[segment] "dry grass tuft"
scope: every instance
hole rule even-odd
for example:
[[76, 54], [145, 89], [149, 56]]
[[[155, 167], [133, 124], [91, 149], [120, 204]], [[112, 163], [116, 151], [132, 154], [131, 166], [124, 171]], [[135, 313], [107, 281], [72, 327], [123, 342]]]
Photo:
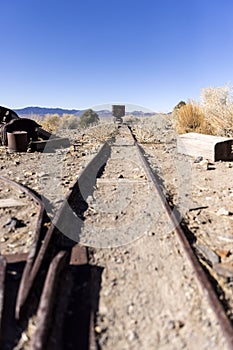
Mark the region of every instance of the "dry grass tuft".
[[220, 136], [224, 136], [233, 137], [233, 88], [228, 86], [217, 87], [217, 88], [213, 87], [202, 89], [202, 93], [201, 96], [203, 109], [206, 120], [210, 123], [214, 129], [216, 134]]
[[189, 103], [183, 106], [175, 112], [176, 121], [175, 125], [177, 132], [183, 134], [181, 133], [195, 132], [207, 134], [213, 134], [214, 131], [212, 126], [208, 122], [205, 117], [202, 109], [197, 105], [193, 103]]
[[144, 128], [146, 127], [141, 125], [136, 125], [138, 126], [133, 129], [134, 135], [135, 135], [138, 142], [141, 143], [156, 143], [157, 141], [156, 133], [154, 133], [152, 129], [148, 128]]

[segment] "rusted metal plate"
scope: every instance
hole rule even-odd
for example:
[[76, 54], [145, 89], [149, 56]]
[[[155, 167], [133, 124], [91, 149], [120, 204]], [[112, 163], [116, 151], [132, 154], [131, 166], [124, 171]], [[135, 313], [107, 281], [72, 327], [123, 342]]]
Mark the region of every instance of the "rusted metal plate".
[[6, 265], [6, 261], [4, 257], [2, 256], [0, 256], [0, 333], [1, 333], [2, 315], [4, 299], [4, 294], [5, 284], [4, 286], [5, 279]]
[[15, 346], [16, 339], [19, 339], [22, 329], [21, 325], [16, 321], [15, 316], [15, 306], [17, 294], [18, 289], [23, 269], [25, 265], [25, 262], [18, 262], [14, 263], [7, 263], [6, 267], [6, 271], [4, 285], [4, 298], [2, 316], [1, 332], [0, 341], [0, 349], [6, 350], [7, 349], [13, 349]]
[[19, 119], [19, 116], [12, 110], [8, 108], [0, 106], [0, 124], [5, 123], [7, 123], [14, 119]]
[[88, 263], [87, 250], [87, 248], [78, 244], [77, 244], [72, 248], [70, 260], [70, 265], [83, 265]]
[[43, 139], [43, 140], [47, 140], [51, 138], [56, 137], [56, 135], [54, 135], [40, 127], [38, 127], [36, 131], [37, 131], [38, 138], [39, 137]]
[[194, 157], [202, 156], [202, 157], [211, 161], [217, 161], [221, 160], [225, 161], [229, 161], [233, 160], [233, 139], [224, 137], [221, 137], [196, 133], [188, 133], [177, 136], [177, 149], [178, 153], [179, 153]]
[[26, 261], [28, 257], [28, 253], [22, 253], [18, 254], [14, 254], [4, 255], [4, 259], [5, 258], [7, 263], [13, 263], [22, 262], [26, 262]]
[[67, 253], [61, 250], [53, 260], [50, 266], [46, 279], [44, 286], [43, 291], [40, 302], [36, 317], [36, 330], [32, 338], [31, 342], [30, 349], [35, 350], [43, 350], [47, 348], [46, 344], [48, 340], [47, 335], [53, 325], [50, 321], [51, 321], [53, 309], [56, 302], [56, 297], [59, 280], [60, 275], [61, 271], [66, 267], [66, 261]]

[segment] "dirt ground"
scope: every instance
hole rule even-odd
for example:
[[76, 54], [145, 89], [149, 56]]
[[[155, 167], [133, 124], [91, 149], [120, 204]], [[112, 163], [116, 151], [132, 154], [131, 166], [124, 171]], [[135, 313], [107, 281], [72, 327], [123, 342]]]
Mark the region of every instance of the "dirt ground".
[[[116, 230], [126, 228], [122, 236], [127, 238], [123, 243], [110, 245], [91, 244], [89, 251], [91, 264], [97, 265], [103, 268], [98, 310], [95, 329], [99, 347], [104, 350], [111, 349], [121, 350], [132, 349], [162, 350], [169, 349], [227, 349], [222, 332], [214, 314], [200, 288], [181, 246], [166, 219], [155, 204], [157, 199], [152, 189], [145, 183], [145, 175], [133, 157], [133, 147], [122, 148], [116, 146], [101, 178], [97, 180], [98, 193], [88, 200], [89, 208], [86, 217], [92, 224], [98, 222], [100, 227], [114, 226]], [[172, 204], [177, 206], [183, 217], [183, 222], [193, 235], [193, 245], [202, 263], [219, 285], [219, 295], [229, 307], [229, 317], [233, 318], [232, 313], [233, 251], [232, 247], [233, 237], [233, 209], [232, 162], [218, 162], [210, 165], [208, 161], [195, 163], [193, 158], [177, 154], [176, 147], [176, 135], [169, 120], [163, 116], [137, 122], [133, 128], [155, 173], [160, 177], [162, 189]], [[51, 202], [51, 216], [56, 211], [70, 187], [89, 160], [93, 157], [102, 142], [100, 130], [92, 130], [88, 133], [73, 132], [69, 134], [72, 145], [69, 150], [59, 150], [53, 154], [29, 153], [9, 153], [5, 147], [0, 147], [0, 174], [26, 185], [43, 195]], [[22, 206], [15, 212], [2, 208], [4, 215], [1, 229], [1, 237], [6, 234], [4, 224], [13, 216], [22, 219], [26, 224], [28, 231], [24, 229], [24, 246], [28, 246], [30, 242], [29, 232], [33, 230], [32, 223], [34, 208]], [[127, 210], [133, 202], [130, 196], [140, 194], [135, 215], [131, 213], [126, 221]], [[126, 179], [137, 180], [131, 182], [132, 191], [124, 196]], [[94, 210], [102, 203], [102, 219]], [[1, 240], [0, 245], [3, 254], [7, 246], [7, 241]], [[124, 167], [119, 169], [118, 158], [124, 159]], [[118, 201], [116, 213], [114, 202], [119, 196], [124, 199]], [[127, 237], [128, 221], [133, 229]], [[109, 217], [104, 215], [106, 208], [111, 209]], [[0, 193], [6, 192], [5, 198], [10, 198], [6, 187]], [[150, 204], [145, 199], [145, 194], [150, 195]], [[16, 227], [13, 234], [18, 235], [20, 228]], [[88, 230], [83, 232], [83, 237], [89, 237]], [[103, 228], [97, 243], [102, 241]], [[104, 202], [103, 197], [111, 198]], [[106, 127], [102, 137], [106, 136]]]

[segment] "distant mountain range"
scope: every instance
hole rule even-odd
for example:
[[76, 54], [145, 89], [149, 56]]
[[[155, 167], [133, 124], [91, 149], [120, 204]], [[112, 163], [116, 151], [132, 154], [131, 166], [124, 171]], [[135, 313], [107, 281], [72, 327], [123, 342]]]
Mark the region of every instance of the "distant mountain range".
[[39, 115], [43, 116], [47, 114], [56, 114], [63, 115], [64, 113], [67, 114], [74, 114], [74, 115], [80, 112], [80, 110], [72, 109], [53, 108], [39, 107], [24, 107], [26, 108], [18, 109], [13, 110], [19, 115], [29, 116], [32, 115]]
[[[29, 118], [35, 116], [39, 116], [43, 117], [47, 114], [57, 114], [61, 116], [64, 114], [72, 114], [78, 117], [82, 115], [82, 114], [85, 110], [68, 109], [58, 108], [35, 107], [34, 107], [24, 107], [26, 108], [18, 109], [14, 109], [15, 112], [21, 117], [27, 117]], [[126, 115], [131, 115], [139, 117], [143, 117], [155, 115], [157, 113], [145, 113], [141, 111], [135, 111], [131, 112], [126, 112]], [[110, 110], [106, 109], [107, 110], [100, 110], [94, 111], [100, 116], [98, 117], [107, 118], [112, 117], [112, 113]]]

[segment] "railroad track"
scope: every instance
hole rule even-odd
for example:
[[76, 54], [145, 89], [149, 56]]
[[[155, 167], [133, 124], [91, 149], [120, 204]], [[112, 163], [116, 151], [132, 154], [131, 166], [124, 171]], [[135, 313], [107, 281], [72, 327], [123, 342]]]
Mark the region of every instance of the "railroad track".
[[[107, 141], [82, 172], [68, 193], [64, 202], [57, 213], [50, 227], [46, 231], [44, 226], [45, 216], [43, 202], [27, 188], [12, 182], [10, 183], [18, 187], [35, 201], [38, 206], [39, 214], [34, 239], [28, 254], [24, 255], [1, 256], [0, 265], [0, 314], [1, 328], [0, 339], [1, 349], [97, 349], [94, 326], [100, 288], [101, 268], [89, 264], [89, 251], [85, 246], [100, 248], [121, 246], [134, 241], [141, 237], [151, 227], [157, 215], [157, 221], [164, 210], [170, 228], [174, 230], [193, 269], [202, 293], [207, 299], [215, 314], [229, 348], [233, 349], [233, 326], [207, 275], [201, 266], [180, 224], [179, 218], [170, 206], [155, 175], [152, 171], [142, 149], [138, 144], [129, 127], [122, 125], [114, 140]], [[153, 190], [156, 196], [149, 200]], [[137, 227], [133, 224], [137, 217]]]

